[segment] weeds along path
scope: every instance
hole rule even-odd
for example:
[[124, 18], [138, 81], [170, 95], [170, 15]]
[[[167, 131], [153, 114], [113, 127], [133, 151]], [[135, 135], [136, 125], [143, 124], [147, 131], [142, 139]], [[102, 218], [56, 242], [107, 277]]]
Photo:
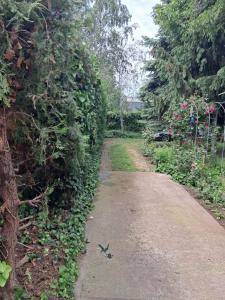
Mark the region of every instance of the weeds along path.
[[135, 172], [113, 171], [105, 167], [111, 165], [104, 162], [105, 158], [109, 158], [110, 148], [107, 141], [103, 155], [101, 174], [101, 183], [97, 193], [94, 212], [87, 225], [87, 252], [81, 260], [81, 266], [80, 276], [76, 288], [76, 299], [81, 300], [152, 300], [157, 299], [183, 300], [187, 299], [194, 300], [223, 300], [225, 293], [225, 249], [225, 231], [190, 194], [180, 185], [172, 181], [169, 176], [148, 172]]

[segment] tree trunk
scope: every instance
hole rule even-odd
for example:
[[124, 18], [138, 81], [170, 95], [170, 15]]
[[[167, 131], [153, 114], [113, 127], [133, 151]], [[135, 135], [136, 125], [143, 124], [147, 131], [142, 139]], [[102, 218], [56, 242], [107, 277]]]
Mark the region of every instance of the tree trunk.
[[3, 222], [2, 237], [3, 241], [0, 245], [0, 252], [3, 260], [6, 260], [12, 268], [12, 272], [8, 281], [6, 287], [0, 290], [0, 299], [9, 300], [14, 300], [14, 294], [16, 278], [15, 279], [16, 254], [17, 234], [19, 222], [17, 213], [19, 200], [18, 201], [17, 187], [15, 173], [13, 166], [11, 153], [7, 137], [7, 129], [5, 108], [0, 108], [0, 198], [1, 208], [0, 208], [4, 223]]
[[123, 114], [121, 111], [120, 118], [120, 124], [122, 133], [124, 133], [124, 123]]
[[123, 101], [124, 100], [120, 99], [120, 125], [122, 133], [124, 133], [124, 125], [123, 110]]

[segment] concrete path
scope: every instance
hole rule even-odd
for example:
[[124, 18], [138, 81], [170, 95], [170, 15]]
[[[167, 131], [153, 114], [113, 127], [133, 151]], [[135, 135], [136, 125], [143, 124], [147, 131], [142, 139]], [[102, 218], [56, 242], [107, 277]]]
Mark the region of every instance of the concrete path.
[[[76, 288], [76, 299], [81, 300], [153, 300], [157, 299], [184, 300], [219, 300], [225, 299], [225, 231], [188, 193], [183, 187], [174, 182], [166, 175], [144, 172], [138, 172], [132, 173], [107, 171], [103, 162], [101, 176], [101, 182], [96, 199], [96, 208], [87, 226], [87, 237], [89, 241], [87, 248], [87, 253], [81, 260], [81, 273]], [[106, 253], [102, 252], [98, 244], [106, 247], [109, 242], [109, 249]], [[107, 156], [104, 152], [103, 157]]]

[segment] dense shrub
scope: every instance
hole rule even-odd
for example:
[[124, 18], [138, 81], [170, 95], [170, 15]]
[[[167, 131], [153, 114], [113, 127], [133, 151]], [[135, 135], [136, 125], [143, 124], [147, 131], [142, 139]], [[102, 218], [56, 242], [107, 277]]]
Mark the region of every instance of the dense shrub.
[[[59, 276], [64, 276], [64, 287], [61, 279], [59, 289], [56, 285], [56, 295], [70, 300], [70, 294], [73, 290], [72, 282], [75, 278], [75, 258], [84, 243], [83, 239], [85, 219], [91, 205], [91, 201], [96, 184], [97, 172], [96, 154], [100, 152], [100, 147], [104, 134], [106, 110], [105, 101], [95, 56], [88, 50], [87, 46], [83, 43], [80, 18], [86, 6], [85, 1], [61, 0], [50, 1], [44, 0], [36, 1], [26, 0], [22, 1], [0, 0], [0, 111], [1, 125], [0, 140], [5, 142], [0, 148], [7, 147], [7, 151], [1, 151], [1, 176], [0, 207], [5, 206], [0, 212], [0, 233], [1, 237], [0, 252], [0, 260], [6, 260], [13, 269], [4, 290], [0, 290], [0, 299], [13, 299], [15, 282], [17, 238], [21, 241], [24, 234], [18, 231], [19, 218], [29, 217], [36, 220], [39, 214], [45, 215], [45, 219], [38, 222], [40, 232], [45, 238], [37, 237], [32, 242], [39, 245], [36, 250], [47, 241], [50, 260], [56, 250], [60, 259], [60, 263], [65, 262], [66, 266], [59, 268]], [[53, 219], [56, 224], [60, 222], [58, 229], [59, 236], [55, 234], [50, 240], [50, 229], [53, 225]], [[10, 185], [13, 192], [3, 198], [3, 193]], [[63, 211], [69, 217], [64, 225]], [[25, 246], [24, 252], [30, 250], [29, 246]], [[26, 201], [22, 206], [22, 200], [33, 199]], [[29, 282], [28, 289], [33, 287]], [[29, 236], [27, 243], [32, 241]], [[61, 241], [63, 235], [66, 241]], [[35, 273], [35, 263], [32, 268]]]
[[195, 188], [203, 198], [209, 200], [213, 202], [219, 202], [225, 205], [224, 200], [224, 183], [221, 176], [221, 171], [219, 166], [216, 166], [210, 162], [206, 163], [203, 159], [204, 155], [204, 150], [200, 148], [198, 149], [197, 154], [189, 145], [181, 146], [175, 143], [168, 144], [164, 147], [162, 143], [152, 143], [147, 146], [145, 151], [147, 156], [150, 156], [157, 166], [156, 170], [161, 173], [165, 173], [171, 175], [173, 179], [184, 185], [190, 186]]
[[166, 163], [170, 162], [173, 158], [173, 149], [167, 146], [164, 147], [160, 148], [157, 148], [155, 151], [154, 159], [155, 157], [156, 162], [165, 163]]
[[[125, 130], [128, 131], [139, 132], [143, 131], [146, 125], [146, 119], [142, 112], [140, 111], [136, 112], [127, 112], [123, 114], [124, 126]], [[107, 117], [107, 126], [108, 130], [120, 130], [121, 128], [120, 117], [120, 113], [114, 112], [108, 112]]]
[[[20, 198], [30, 199], [50, 186], [52, 191], [49, 201], [50, 207], [72, 207], [75, 198], [82, 189], [86, 177], [89, 172], [87, 162], [92, 155], [97, 151], [104, 135], [105, 119], [105, 102], [95, 60], [83, 43], [79, 31], [79, 26], [75, 27], [74, 15], [82, 9], [81, 4], [74, 5], [73, 1], [64, 2], [56, 1], [52, 2], [52, 11], [45, 10], [42, 5], [30, 6], [28, 0], [25, 7], [19, 2], [15, 4], [16, 8], [11, 5], [11, 1], [5, 1], [3, 6], [4, 16], [3, 23], [13, 20], [5, 31], [1, 31], [1, 41], [0, 50], [2, 54], [1, 62], [5, 60], [8, 64], [6, 71], [6, 76], [15, 97], [9, 117], [9, 137], [15, 164], [18, 170], [18, 181]], [[14, 58], [9, 57], [10, 51], [14, 53]], [[12, 41], [10, 49], [7, 38]], [[17, 9], [17, 18], [12, 19]], [[16, 46], [15, 38], [20, 46]], [[47, 34], [45, 24], [48, 28]], [[15, 32], [12, 38], [12, 31]]]

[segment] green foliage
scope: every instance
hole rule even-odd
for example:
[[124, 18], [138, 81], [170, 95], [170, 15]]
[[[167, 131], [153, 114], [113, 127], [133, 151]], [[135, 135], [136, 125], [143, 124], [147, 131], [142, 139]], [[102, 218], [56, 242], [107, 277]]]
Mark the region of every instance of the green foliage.
[[15, 300], [30, 300], [30, 296], [28, 295], [27, 295], [26, 291], [22, 288], [21, 287], [17, 287], [15, 291]]
[[40, 300], [48, 300], [49, 298], [47, 294], [48, 293], [42, 292], [40, 296]]
[[89, 25], [86, 29], [86, 37], [88, 38], [87, 42], [91, 45], [92, 49], [96, 52], [101, 59], [101, 61], [108, 64], [112, 66], [118, 70], [120, 65], [120, 60], [124, 60], [124, 42], [132, 31], [132, 27], [128, 24], [131, 18], [131, 16], [126, 5], [123, 4], [121, 0], [94, 0], [93, 3], [92, 9], [89, 9], [89, 14], [87, 14], [87, 24]]
[[[198, 170], [202, 168], [201, 162], [196, 161], [196, 152], [202, 152], [205, 156], [204, 149], [196, 149], [198, 143], [205, 145], [205, 152], [209, 152], [209, 144], [211, 144], [211, 153], [215, 152], [215, 142], [217, 134], [216, 125], [223, 125], [224, 121], [223, 105], [219, 107], [218, 102], [224, 101], [224, 70], [225, 64], [223, 48], [225, 36], [223, 15], [225, 11], [224, 1], [218, 0], [197, 2], [193, 0], [187, 1], [179, 0], [163, 1], [155, 7], [154, 14], [155, 23], [159, 26], [159, 35], [154, 39], [145, 38], [145, 44], [152, 49], [152, 56], [145, 66], [150, 78], [141, 91], [141, 98], [145, 102], [149, 112], [149, 118], [154, 121], [163, 122], [167, 121], [168, 125], [172, 127], [176, 138], [181, 142], [193, 141], [192, 147], [188, 149], [181, 147], [180, 152], [185, 155], [179, 155], [179, 151], [175, 150], [178, 163], [163, 163], [159, 165], [160, 170], [169, 172], [174, 178], [183, 183], [196, 183], [203, 192], [203, 187], [197, 177], [197, 171], [190, 170], [192, 163], [198, 163]], [[150, 141], [150, 130], [146, 134], [146, 142]], [[203, 186], [206, 178], [201, 178]]]
[[140, 138], [142, 137], [141, 133], [135, 132], [126, 131], [122, 132], [121, 130], [107, 130], [105, 133], [105, 138], [131, 138], [135, 139]]
[[0, 38], [2, 42], [0, 46], [1, 61], [5, 61], [0, 72], [0, 101], [7, 105], [12, 104], [9, 134], [10, 144], [14, 152], [15, 164], [20, 166], [18, 172], [19, 194], [21, 199], [34, 197], [49, 186], [54, 190], [48, 198], [50, 208], [63, 207], [73, 207], [75, 197], [82, 189], [88, 167], [86, 163], [98, 150], [104, 135], [106, 103], [100, 79], [96, 58], [83, 43], [79, 24], [75, 16], [81, 16], [86, 6], [84, 2], [76, 3], [72, 1], [63, 2], [53, 1], [51, 13], [40, 1], [31, 2], [27, 0], [22, 2], [4, 1], [0, 10], [1, 26]]
[[190, 186], [195, 188], [204, 199], [216, 203], [221, 203], [225, 206], [224, 197], [224, 183], [221, 176], [220, 166], [213, 164], [210, 159], [208, 163], [205, 163], [205, 153], [204, 149], [200, 148], [198, 149], [197, 154], [189, 144], [181, 146], [176, 143], [171, 143], [166, 146], [162, 146], [159, 144], [154, 143], [147, 146], [146, 155], [150, 156], [157, 165], [156, 171], [168, 174], [172, 176], [172, 178], [182, 184]]
[[225, 64], [223, 47], [225, 39], [224, 21], [223, 17], [225, 10], [224, 1], [220, 0], [210, 1], [201, 1], [197, 3], [195, 0], [186, 1], [180, 0], [164, 1], [156, 6], [154, 12], [155, 23], [159, 26], [159, 36], [155, 39], [145, 39], [146, 46], [152, 48], [152, 59], [146, 63], [146, 69], [149, 73], [149, 80], [146, 86], [142, 87], [141, 97], [148, 107], [152, 118], [162, 118], [167, 111], [171, 117], [175, 104], [183, 99], [188, 98], [193, 94], [205, 97], [212, 101], [224, 101], [224, 95], [217, 96], [224, 91], [224, 70]]
[[134, 162], [130, 157], [127, 150], [126, 144], [121, 142], [122, 143], [114, 144], [112, 146], [111, 151], [112, 169], [114, 171], [120, 171], [135, 172], [136, 170], [136, 168]]
[[[146, 123], [146, 119], [144, 115], [141, 111], [137, 111], [139, 112], [127, 112], [123, 113], [124, 127], [126, 131], [137, 132], [141, 132], [145, 127]], [[108, 112], [107, 115], [107, 126], [109, 130], [118, 130], [121, 128], [120, 119], [120, 113], [116, 112]]]
[[165, 147], [155, 149], [154, 160], [155, 158], [156, 162], [161, 163], [166, 163], [170, 162], [173, 158], [173, 149], [167, 146], [163, 146]]
[[12, 270], [12, 268], [4, 261], [0, 261], [0, 287], [3, 288], [5, 286], [10, 275], [10, 273]]
[[108, 108], [111, 109], [119, 109], [121, 99], [123, 98], [123, 89], [120, 78], [126, 72], [130, 65], [130, 52], [124, 47], [132, 33], [133, 29], [128, 22], [131, 20], [131, 16], [126, 5], [123, 4], [121, 0], [93, 0], [89, 6], [88, 4], [84, 18], [84, 39], [97, 56], [99, 65], [99, 75], [102, 82], [102, 85]]
[[[0, 105], [10, 106], [10, 111], [7, 116], [9, 141], [17, 175], [19, 199], [31, 199], [39, 195], [46, 190], [50, 191], [40, 204], [39, 208], [21, 206], [19, 213], [20, 217], [39, 216], [40, 236], [39, 242], [43, 246], [48, 245], [49, 240], [56, 241], [56, 252], [63, 248], [62, 263], [59, 273], [59, 279], [55, 284], [55, 292], [64, 299], [71, 299], [74, 281], [77, 276], [77, 267], [74, 261], [84, 246], [84, 227], [87, 215], [91, 207], [91, 201], [97, 181], [97, 167], [96, 156], [99, 152], [104, 135], [104, 131], [106, 120], [106, 103], [105, 90], [99, 75], [99, 62], [95, 55], [83, 41], [83, 14], [86, 9], [86, 1], [61, 0], [49, 1], [34, 1], [26, 0], [22, 1], [0, 0]], [[28, 234], [20, 235], [22, 242], [28, 243], [32, 240]], [[66, 222], [63, 214], [65, 210], [68, 214]], [[44, 292], [40, 299], [46, 299]], [[27, 273], [27, 277], [31, 280], [31, 274]], [[51, 2], [52, 7], [45, 6]], [[18, 291], [17, 295], [21, 295], [22, 291]]]
[[[74, 291], [74, 283], [78, 276], [78, 265], [77, 260], [80, 253], [85, 250], [86, 241], [85, 236], [85, 226], [88, 215], [93, 206], [92, 201], [98, 181], [99, 158], [96, 156], [88, 161], [89, 165], [88, 174], [84, 186], [77, 199], [75, 207], [71, 211], [66, 217], [62, 214], [57, 216], [49, 221], [48, 216], [41, 215], [40, 218], [44, 218], [46, 221], [39, 224], [40, 233], [39, 240], [46, 246], [53, 244], [57, 246], [55, 249], [55, 259], [62, 262], [59, 272], [58, 278], [51, 283], [50, 288], [51, 292], [48, 294], [66, 299], [72, 299]], [[61, 256], [63, 251], [63, 260]]]
[[[7, 80], [7, 69], [6, 69], [2, 66], [0, 72], [0, 104], [5, 104], [3, 105], [9, 106], [8, 96], [10, 91], [9, 86]], [[0, 59], [0, 64], [2, 65], [2, 63]]]

